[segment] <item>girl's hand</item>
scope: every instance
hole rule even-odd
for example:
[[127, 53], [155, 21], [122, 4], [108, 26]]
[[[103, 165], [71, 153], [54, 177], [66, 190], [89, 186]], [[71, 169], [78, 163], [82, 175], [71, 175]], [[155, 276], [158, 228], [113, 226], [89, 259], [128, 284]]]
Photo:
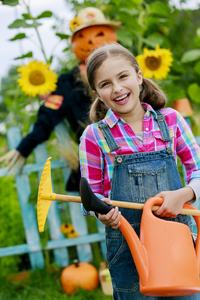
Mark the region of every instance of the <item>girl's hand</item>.
[[[120, 225], [120, 221], [121, 213], [118, 208], [119, 207], [114, 207], [116, 208], [112, 208], [106, 215], [99, 214], [98, 212], [98, 219], [105, 225], [112, 227], [114, 229], [118, 229]], [[110, 205], [112, 205], [112, 201], [107, 198], [103, 198], [105, 199], [100, 199]]]
[[177, 216], [179, 214], [183, 207], [184, 203], [193, 199], [194, 199], [194, 193], [192, 189], [193, 188], [187, 187], [182, 188], [174, 191], [165, 191], [161, 192], [155, 196], [157, 196], [162, 197], [164, 200], [163, 204], [155, 211], [155, 214], [163, 218], [173, 218]]

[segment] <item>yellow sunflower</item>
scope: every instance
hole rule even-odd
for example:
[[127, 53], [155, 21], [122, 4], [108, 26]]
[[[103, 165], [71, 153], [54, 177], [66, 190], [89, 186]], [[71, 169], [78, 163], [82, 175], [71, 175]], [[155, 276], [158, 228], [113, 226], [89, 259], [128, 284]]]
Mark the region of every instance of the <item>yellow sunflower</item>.
[[29, 63], [29, 64], [21, 66], [17, 69], [20, 78], [18, 79], [18, 83], [21, 88], [23, 92], [30, 96], [34, 97], [37, 95], [44, 95], [53, 91], [56, 89], [57, 76], [58, 75], [52, 72], [54, 71], [49, 69], [49, 64], [45, 65], [43, 62], [39, 62], [35, 60], [36, 61], [30, 62]]
[[70, 21], [70, 30], [73, 31], [74, 29], [82, 24], [82, 21], [80, 17], [75, 17], [74, 19]]
[[137, 56], [136, 58], [137, 60], [144, 77], [149, 78], [154, 78], [157, 80], [166, 78], [166, 77], [170, 70], [170, 65], [171, 67], [173, 59], [171, 51], [167, 49], [160, 49], [159, 45], [157, 45], [155, 50], [149, 50], [145, 48], [144, 47], [143, 54]]

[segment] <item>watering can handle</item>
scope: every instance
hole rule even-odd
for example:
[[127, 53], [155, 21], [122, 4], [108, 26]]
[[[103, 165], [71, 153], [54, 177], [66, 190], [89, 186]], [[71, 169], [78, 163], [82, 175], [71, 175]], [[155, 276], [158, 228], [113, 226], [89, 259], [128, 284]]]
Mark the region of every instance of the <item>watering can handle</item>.
[[[197, 262], [199, 270], [199, 275], [200, 273], [200, 217], [198, 216], [194, 216], [193, 214], [193, 217], [195, 220], [197, 227], [197, 237], [195, 249], [197, 260]], [[189, 203], [185, 203], [183, 207], [187, 209], [191, 209], [196, 210], [198, 209]]]

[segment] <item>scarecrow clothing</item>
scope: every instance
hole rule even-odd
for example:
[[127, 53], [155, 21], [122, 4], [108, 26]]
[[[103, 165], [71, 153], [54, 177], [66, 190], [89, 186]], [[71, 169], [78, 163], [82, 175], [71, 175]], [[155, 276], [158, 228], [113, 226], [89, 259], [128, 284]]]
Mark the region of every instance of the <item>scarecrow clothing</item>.
[[[80, 77], [79, 69], [77, 65], [73, 70], [68, 73], [62, 74], [59, 78], [57, 84], [57, 88], [55, 92], [54, 91], [41, 106], [39, 110], [36, 122], [31, 133], [26, 136], [20, 143], [16, 149], [23, 155], [21, 156], [27, 157], [37, 145], [43, 142], [49, 138], [50, 134], [56, 125], [66, 118], [68, 122], [75, 134], [78, 141], [84, 129], [82, 125], [84, 123], [89, 123], [87, 119], [89, 109], [91, 102], [90, 97], [86, 93], [84, 86], [81, 82], [76, 79]], [[69, 180], [73, 182], [69, 183], [69, 190], [79, 190], [80, 171], [78, 170], [77, 171], [73, 171]]]
[[[182, 187], [180, 176], [178, 172], [173, 151], [182, 154], [181, 159], [187, 162], [193, 160], [195, 167], [190, 171], [191, 165], [187, 173], [189, 179], [192, 176], [199, 174], [197, 155], [198, 147], [191, 146], [189, 141], [183, 146], [183, 139], [178, 131], [178, 122], [174, 122], [176, 111], [169, 109], [161, 110], [166, 117], [166, 121], [162, 114], [153, 110], [150, 106], [145, 104], [147, 110], [144, 119], [145, 124], [144, 128], [148, 134], [144, 134], [144, 143], [142, 146], [136, 139], [134, 133], [128, 125], [110, 110], [104, 119], [96, 124], [90, 125], [85, 131], [82, 137], [80, 147], [81, 163], [82, 175], [88, 178], [92, 190], [103, 195], [107, 194], [112, 199], [120, 201], [125, 201], [143, 203], [149, 198], [164, 190], [175, 190]], [[139, 291], [139, 277], [130, 251], [125, 239], [119, 229], [115, 230], [106, 225], [106, 237], [107, 257], [108, 265], [111, 275], [113, 287], [113, 296], [115, 300], [160, 299], [156, 297], [147, 297], [142, 295]], [[123, 215], [131, 225], [139, 236], [142, 211], [129, 209], [119, 208]], [[192, 226], [191, 217], [184, 215], [178, 215], [177, 217], [169, 220], [173, 220]], [[112, 181], [110, 183], [108, 174], [111, 174]], [[93, 173], [93, 167], [100, 172]], [[97, 185], [101, 176], [102, 184]], [[185, 148], [190, 145], [190, 151]], [[192, 148], [196, 148], [196, 155], [194, 152]], [[188, 296], [183, 299], [192, 299]], [[182, 149], [174, 151], [177, 147]], [[130, 136], [131, 135], [134, 142], [131, 141]], [[182, 297], [176, 297], [176, 299], [182, 299]], [[150, 143], [147, 145], [147, 139]]]

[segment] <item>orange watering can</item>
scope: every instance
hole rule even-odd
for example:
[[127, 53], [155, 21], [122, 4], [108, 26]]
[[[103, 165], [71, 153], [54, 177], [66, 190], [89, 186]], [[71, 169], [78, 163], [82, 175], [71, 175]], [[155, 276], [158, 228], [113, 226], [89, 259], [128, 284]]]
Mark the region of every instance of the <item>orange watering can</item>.
[[[163, 201], [162, 197], [153, 197], [148, 199], [144, 206], [141, 222], [140, 240], [134, 230], [127, 220], [122, 215], [120, 220], [121, 224], [119, 228], [126, 240], [128, 244], [134, 260], [140, 279], [140, 290], [142, 294], [149, 296], [181, 296], [194, 294], [200, 292], [200, 281], [199, 277], [200, 269], [200, 240], [198, 235], [195, 249], [190, 230], [188, 226], [184, 224], [176, 222], [163, 220], [155, 216], [152, 212], [152, 207], [156, 204], [161, 205]], [[87, 211], [92, 210], [101, 213], [107, 213], [112, 207], [98, 199], [92, 192], [85, 178], [81, 178], [80, 191], [82, 203]], [[198, 233], [200, 229], [200, 217], [194, 216], [197, 225]], [[183, 208], [197, 209], [189, 204], [185, 204]]]
[[[147, 200], [145, 204], [132, 203], [121, 201], [112, 201], [114, 206], [136, 209], [143, 209], [141, 223], [140, 240], [134, 230], [127, 220], [122, 215], [120, 220], [121, 224], [120, 229], [128, 244], [134, 260], [140, 279], [140, 290], [142, 294], [150, 296], [178, 296], [191, 295], [200, 292], [200, 281], [199, 277], [200, 271], [200, 240], [199, 236], [200, 228], [200, 212], [193, 206], [189, 204], [185, 204], [180, 214], [188, 214], [193, 215], [197, 225], [198, 233], [195, 249], [194, 247], [189, 227], [181, 223], [163, 220], [155, 216], [151, 211], [156, 209], [163, 203], [163, 198], [159, 197], [154, 197]], [[39, 231], [43, 232], [46, 219], [52, 200], [67, 201], [81, 203], [82, 201], [84, 208], [88, 211], [93, 211], [104, 214], [111, 210], [112, 206], [108, 205], [95, 196], [91, 190], [86, 178], [81, 178], [80, 187], [80, 193], [81, 197], [56, 194], [52, 192], [50, 165], [50, 157], [46, 163], [42, 174], [38, 193], [37, 210]]]

